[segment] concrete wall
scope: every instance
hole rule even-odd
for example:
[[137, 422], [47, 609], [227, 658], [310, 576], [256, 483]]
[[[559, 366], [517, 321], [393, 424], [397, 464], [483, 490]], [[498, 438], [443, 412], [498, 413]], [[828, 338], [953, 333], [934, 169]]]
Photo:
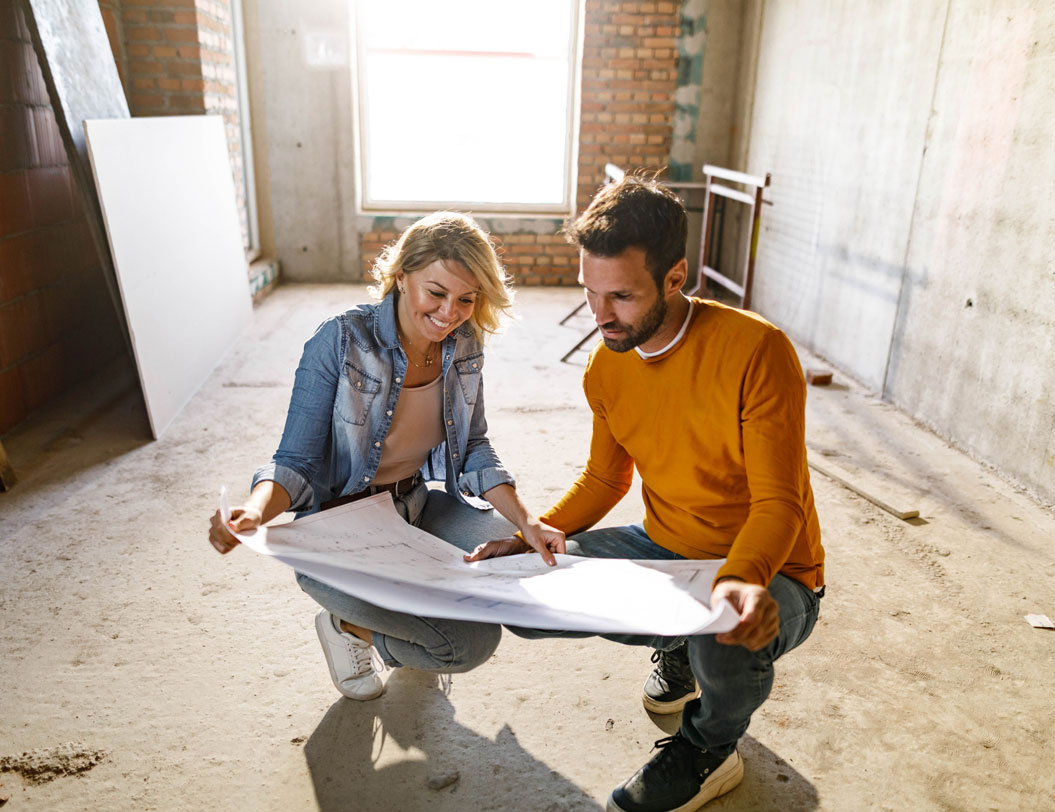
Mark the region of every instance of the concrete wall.
[[765, 196], [775, 204], [764, 211], [754, 303], [757, 309], [875, 389], [882, 386], [896, 309], [944, 17], [944, 5], [914, 0], [849, 5], [780, 1], [765, 4], [747, 170], [755, 174], [773, 173], [772, 190]]
[[1055, 184], [1055, 7], [1051, 2], [981, 4], [956, 0], [950, 7], [914, 215], [885, 392], [892, 401], [982, 459], [989, 460], [1055, 501]]
[[853, 3], [775, 0], [764, 3], [746, 169], [754, 173], [773, 172], [772, 205], [764, 211], [756, 284], [756, 308], [802, 342], [967, 450], [1013, 475], [1042, 496], [1055, 499], [1055, 365], [1051, 361], [1055, 332], [1055, 271], [1050, 255], [1054, 230], [1050, 190], [1055, 187], [1055, 5], [1041, 0]]
[[[352, 281], [360, 278], [358, 236], [356, 221], [351, 79], [348, 65], [351, 6], [346, 0], [311, 0], [294, 4], [283, 0], [263, 0], [246, 4], [247, 65], [253, 115], [258, 191], [262, 208], [261, 245], [281, 262], [283, 278], [292, 281]], [[312, 67], [307, 57], [306, 38], [325, 38], [337, 55], [343, 47], [345, 63]]]
[[740, 0], [688, 0], [682, 11], [698, 4], [705, 19], [701, 87], [698, 121], [696, 125], [692, 179], [699, 182], [703, 179], [702, 168], [704, 164], [730, 166], [735, 139], [739, 81], [744, 65], [741, 59], [744, 16], [744, 3]]

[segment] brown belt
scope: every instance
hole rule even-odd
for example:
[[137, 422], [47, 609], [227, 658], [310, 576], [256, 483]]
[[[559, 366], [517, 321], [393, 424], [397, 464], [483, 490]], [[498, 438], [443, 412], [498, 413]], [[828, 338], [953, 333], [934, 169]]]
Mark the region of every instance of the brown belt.
[[389, 492], [396, 498], [406, 494], [420, 481], [420, 474], [415, 474], [411, 476], [393, 483], [383, 484], [371, 484], [361, 491], [343, 496], [321, 503], [320, 510], [326, 510], [360, 500], [364, 499], [381, 492]]

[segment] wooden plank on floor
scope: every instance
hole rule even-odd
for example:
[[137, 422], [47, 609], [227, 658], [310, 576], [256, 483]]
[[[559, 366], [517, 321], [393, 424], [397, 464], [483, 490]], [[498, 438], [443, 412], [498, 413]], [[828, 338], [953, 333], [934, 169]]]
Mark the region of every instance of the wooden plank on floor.
[[902, 520], [907, 520], [919, 517], [919, 509], [910, 507], [906, 497], [891, 493], [892, 489], [883, 487], [882, 483], [866, 482], [863, 477], [847, 472], [826, 459], [822, 463], [811, 453], [808, 457], [808, 465], [815, 470], [852, 491], [887, 512]]

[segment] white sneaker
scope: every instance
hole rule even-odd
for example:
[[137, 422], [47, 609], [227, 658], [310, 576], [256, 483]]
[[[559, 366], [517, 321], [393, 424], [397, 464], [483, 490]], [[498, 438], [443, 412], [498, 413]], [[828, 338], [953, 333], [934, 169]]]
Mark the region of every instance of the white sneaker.
[[373, 661], [376, 656], [370, 644], [354, 635], [339, 629], [340, 620], [324, 609], [315, 618], [315, 625], [334, 684], [340, 693], [350, 699], [362, 701], [374, 699], [382, 694], [384, 686]]

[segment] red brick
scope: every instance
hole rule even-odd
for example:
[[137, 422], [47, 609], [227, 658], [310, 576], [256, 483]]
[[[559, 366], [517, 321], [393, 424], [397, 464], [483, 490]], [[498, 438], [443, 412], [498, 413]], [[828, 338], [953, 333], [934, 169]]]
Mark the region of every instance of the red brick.
[[64, 143], [53, 112], [50, 107], [34, 109], [34, 131], [36, 136], [39, 165], [44, 166], [55, 166], [68, 164], [68, 160]]
[[161, 74], [164, 70], [162, 63], [157, 61], [143, 60], [134, 60], [129, 63], [128, 68], [131, 73], [139, 75], [146, 74]]
[[45, 348], [49, 342], [50, 330], [44, 306], [44, 297], [38, 292], [34, 292], [0, 308], [0, 369], [7, 367]]
[[198, 43], [198, 31], [194, 28], [167, 28], [164, 32], [164, 37], [167, 42], [178, 43]]
[[16, 367], [0, 372], [0, 435], [5, 433], [27, 417], [22, 380]]
[[23, 231], [29, 228], [32, 222], [26, 178], [26, 173], [21, 171], [0, 174], [0, 238]]
[[71, 196], [71, 180], [69, 168], [64, 167], [40, 168], [31, 170], [26, 177], [33, 223], [37, 228], [72, 219], [73, 211]]
[[26, 411], [31, 411], [49, 401], [63, 389], [66, 378], [64, 367], [64, 356], [60, 345], [54, 344], [45, 351], [22, 364], [19, 368], [23, 386]]
[[140, 26], [126, 26], [125, 31], [125, 38], [133, 42], [154, 42], [162, 40], [162, 30], [155, 26]]
[[0, 240], [0, 304], [5, 304], [29, 292], [34, 287], [35, 263], [39, 263], [40, 259], [37, 255], [37, 234], [30, 232]]
[[42, 160], [36, 130], [36, 111], [50, 108], [15, 107], [4, 109], [0, 107], [0, 172], [31, 168], [40, 164]]

